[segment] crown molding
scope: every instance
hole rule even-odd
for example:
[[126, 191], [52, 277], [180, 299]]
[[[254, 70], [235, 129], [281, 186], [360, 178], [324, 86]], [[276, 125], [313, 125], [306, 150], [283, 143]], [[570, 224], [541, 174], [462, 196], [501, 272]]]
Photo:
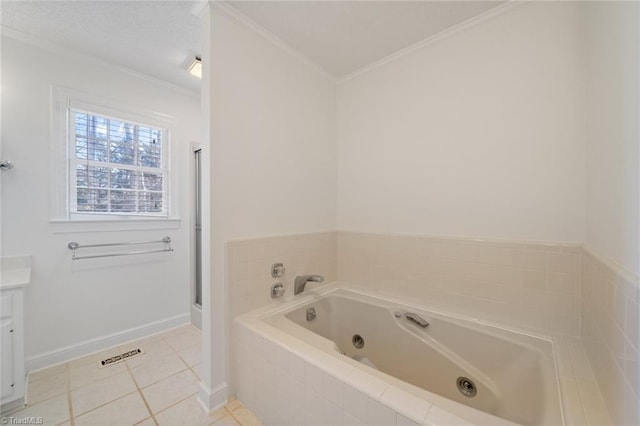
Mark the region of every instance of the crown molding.
[[187, 96], [195, 98], [200, 98], [200, 93], [166, 81], [148, 74], [137, 71], [130, 68], [112, 63], [98, 57], [79, 52], [74, 50], [27, 33], [22, 32], [6, 26], [0, 25], [0, 36], [5, 37], [36, 47], [55, 54], [61, 55], [86, 63], [108, 68], [114, 71], [123, 73], [131, 76], [166, 88]]
[[193, 6], [190, 10], [192, 14], [200, 19], [201, 19], [209, 8], [209, 1], [207, 0], [201, 0]]
[[233, 7], [226, 1], [210, 1], [210, 7], [221, 12], [242, 24], [246, 27], [257, 33], [278, 47], [294, 57], [310, 68], [323, 76], [333, 82], [337, 81], [336, 77], [317, 64], [271, 32], [258, 24], [250, 18]]
[[418, 50], [433, 45], [457, 34], [498, 16], [514, 10], [525, 4], [531, 3], [536, 0], [508, 0], [507, 2], [446, 29], [391, 54], [342, 77], [336, 79], [338, 84], [360, 76], [413, 53]]

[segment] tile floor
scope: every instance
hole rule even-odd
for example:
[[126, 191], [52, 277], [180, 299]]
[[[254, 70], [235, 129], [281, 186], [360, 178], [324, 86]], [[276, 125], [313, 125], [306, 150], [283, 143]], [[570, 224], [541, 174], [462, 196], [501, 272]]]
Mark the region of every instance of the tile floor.
[[[12, 424], [26, 417], [41, 417], [45, 425], [82, 426], [158, 425], [179, 426], [185, 425], [246, 426], [262, 425], [259, 420], [236, 400], [230, 400], [226, 406], [207, 415], [196, 400], [199, 389], [199, 368], [201, 348], [201, 335], [198, 329], [189, 324], [178, 328], [30, 374], [27, 392], [27, 407], [4, 415], [2, 420]], [[138, 347], [142, 348], [145, 353], [130, 360], [106, 367], [98, 368], [98, 361]]]

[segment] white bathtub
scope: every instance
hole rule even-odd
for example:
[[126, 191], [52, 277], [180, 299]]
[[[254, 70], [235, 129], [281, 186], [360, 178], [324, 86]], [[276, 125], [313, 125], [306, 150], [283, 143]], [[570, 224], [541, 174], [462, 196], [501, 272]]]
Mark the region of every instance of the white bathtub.
[[[239, 377], [238, 396], [261, 415], [266, 424], [345, 424], [349, 410], [344, 392], [341, 398], [332, 396], [340, 386], [357, 389], [371, 400], [370, 405], [378, 403], [409, 423], [397, 420], [397, 424], [484, 424], [488, 425], [519, 424], [528, 426], [563, 425], [558, 383], [551, 341], [425, 310], [344, 288], [328, 288], [283, 304], [239, 317], [237, 321], [239, 325], [259, 334], [259, 347], [247, 343], [248, 338], [238, 345], [239, 362], [235, 369]], [[307, 370], [319, 367], [327, 377], [318, 389], [324, 404], [322, 410], [310, 416], [308, 410], [313, 411], [314, 399], [307, 396], [309, 385], [313, 389], [312, 373], [305, 372], [302, 382], [305, 396], [301, 403], [305, 413], [275, 413], [273, 407], [290, 404], [290, 400], [279, 400], [278, 393], [292, 394], [278, 382], [292, 383], [299, 372], [291, 371], [287, 379], [288, 366], [283, 362], [280, 371], [274, 366], [274, 376], [261, 377], [261, 369], [270, 369], [269, 364], [277, 365], [276, 354], [285, 357], [280, 351], [286, 351], [287, 365], [297, 356], [310, 366]], [[252, 363], [259, 366], [253, 373], [265, 388], [251, 396], [251, 378], [243, 377], [242, 369]], [[472, 397], [463, 395], [457, 386], [458, 378], [471, 379], [477, 393]], [[429, 322], [429, 327], [423, 328], [406, 319], [406, 312], [416, 313]], [[387, 422], [372, 421], [377, 415], [368, 408], [367, 424], [392, 424], [387, 411]], [[365, 343], [360, 349], [353, 345], [354, 335], [359, 335]], [[342, 421], [338, 421], [338, 416], [331, 417], [332, 410], [343, 409]], [[309, 308], [315, 309], [315, 318], [308, 322], [306, 313]]]

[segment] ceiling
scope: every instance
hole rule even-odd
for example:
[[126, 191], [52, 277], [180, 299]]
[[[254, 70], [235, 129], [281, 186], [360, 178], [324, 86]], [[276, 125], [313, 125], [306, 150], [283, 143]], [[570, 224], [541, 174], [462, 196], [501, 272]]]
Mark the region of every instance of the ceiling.
[[500, 5], [505, 1], [392, 1], [231, 1], [225, 2], [336, 77], [342, 77], [405, 48]]
[[186, 72], [185, 63], [200, 52], [200, 19], [190, 11], [201, 1], [98, 1], [92, 0], [70, 1], [8, 1], [2, 0], [0, 4], [0, 24], [4, 26], [103, 60], [150, 75], [194, 91], [199, 91], [200, 80]]
[[[156, 77], [194, 91], [199, 91], [200, 80], [187, 73], [184, 65], [194, 56], [201, 53], [200, 36], [200, 21], [194, 12], [205, 0], [143, 1], [136, 0], [30, 1], [14, 1], [0, 0], [0, 25], [7, 27], [94, 57]], [[342, 77], [398, 51], [498, 6], [505, 1], [287, 1], [236, 1], [224, 2], [226, 6], [271, 33], [333, 76]]]

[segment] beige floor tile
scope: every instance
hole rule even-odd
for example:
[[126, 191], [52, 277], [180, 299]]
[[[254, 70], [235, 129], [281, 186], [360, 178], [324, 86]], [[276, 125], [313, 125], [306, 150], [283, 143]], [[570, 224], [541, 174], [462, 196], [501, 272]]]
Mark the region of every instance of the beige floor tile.
[[34, 405], [40, 402], [61, 394], [67, 392], [68, 379], [66, 371], [62, 371], [37, 380], [30, 380], [28, 385], [27, 394], [27, 401], [29, 405]]
[[[153, 356], [163, 355], [169, 353], [173, 351], [171, 347], [163, 340], [162, 339], [158, 340], [144, 343], [139, 343], [135, 342], [131, 343], [133, 344], [121, 346], [121, 349], [126, 350], [130, 350], [138, 347], [142, 349], [145, 355], [155, 357]], [[140, 357], [135, 357], [127, 361], [130, 366], [135, 366], [136, 362]]]
[[182, 335], [201, 336], [201, 331], [196, 327], [191, 324], [187, 324], [180, 326], [170, 330], [161, 334], [164, 339], [166, 336], [177, 335]]
[[150, 344], [158, 341], [162, 341], [162, 337], [161, 334], [156, 334], [151, 336], [150, 336], [139, 339], [134, 340], [123, 344], [119, 346], [120, 351], [123, 352], [130, 350], [136, 347], [142, 346], [146, 346]]
[[240, 402], [237, 399], [233, 398], [232, 400], [231, 398], [225, 406], [226, 409], [231, 412], [241, 407], [242, 406]]
[[168, 408], [155, 416], [159, 425], [164, 426], [188, 425], [191, 426], [202, 426], [209, 425], [221, 418], [227, 415], [225, 409], [217, 410], [208, 415], [194, 396]]
[[[14, 416], [44, 417], [44, 424], [70, 426], [68, 398], [71, 397], [75, 426], [90, 425], [132, 425], [153, 426], [157, 424], [136, 387], [136, 382], [141, 387], [150, 407], [164, 419], [164, 424], [172, 425], [197, 424], [208, 425], [228, 414], [223, 408], [207, 416], [195, 397], [199, 389], [196, 369], [201, 360], [201, 332], [189, 324], [177, 329], [127, 343], [59, 365], [32, 373], [29, 377], [28, 398], [29, 406], [17, 412]], [[138, 347], [146, 353], [126, 362], [102, 368], [97, 365], [101, 360]], [[228, 416], [220, 425], [237, 425], [236, 420]], [[192, 423], [191, 418], [200, 419]], [[186, 423], [180, 419], [187, 419]]]
[[96, 363], [86, 364], [69, 370], [70, 385], [71, 391], [91, 384], [127, 371], [127, 366], [123, 363], [116, 364], [105, 367], [99, 367]]
[[[135, 347], [139, 347], [145, 352], [142, 354], [134, 357], [127, 361], [127, 365], [131, 368], [134, 368], [174, 353], [174, 350], [163, 340], [159, 340], [143, 345], [138, 345]], [[128, 348], [133, 349], [133, 346]]]
[[189, 370], [185, 370], [147, 387], [141, 390], [153, 414], [157, 413], [178, 402], [190, 396], [196, 395], [199, 389], [198, 381], [194, 374]]
[[179, 356], [183, 359], [185, 363], [191, 367], [200, 364], [202, 360], [202, 346], [200, 342], [194, 346], [181, 350], [177, 351]]
[[157, 424], [152, 417], [150, 417], [138, 423], [136, 423], [136, 426], [156, 426]]
[[213, 425], [218, 426], [238, 426], [240, 425], [231, 415], [227, 415], [216, 421]]
[[137, 390], [129, 372], [125, 372], [120, 374], [107, 378], [76, 390], [72, 391], [71, 395], [72, 399], [72, 408], [75, 416], [80, 415], [101, 405], [105, 404]]
[[42, 417], [44, 425], [56, 425], [70, 419], [67, 394], [65, 393], [39, 403], [30, 405], [16, 412], [12, 413], [10, 417], [17, 419], [21, 419], [29, 417]]
[[[163, 340], [158, 340], [146, 344], [136, 345], [134, 347], [140, 347], [144, 353], [138, 356], [136, 356], [126, 362], [131, 369], [154, 361], [168, 355], [174, 353], [173, 349]], [[134, 346], [129, 347], [123, 346], [123, 348], [133, 349]]]
[[234, 410], [232, 414], [235, 419], [243, 426], [259, 426], [263, 423], [249, 410], [242, 406]]
[[68, 362], [67, 364], [70, 370], [91, 364], [96, 364], [100, 361], [118, 354], [121, 353], [119, 347], [116, 346], [111, 348], [88, 355], [84, 357], [78, 358]]
[[200, 381], [202, 380], [201, 369], [201, 364], [199, 364], [192, 367], [191, 368], [192, 370]]
[[66, 372], [66, 363], [58, 365], [41, 370], [30, 373], [28, 378], [30, 382], [46, 378]]
[[216, 421], [230, 414], [229, 413], [229, 412], [223, 408], [221, 408], [211, 412], [208, 416], [210, 418], [215, 419], [215, 421]]
[[202, 339], [200, 335], [195, 333], [171, 333], [163, 337], [164, 339], [175, 351], [180, 351], [193, 346], [200, 344]]
[[168, 377], [187, 368], [187, 365], [174, 353], [172, 352], [155, 358], [150, 358], [144, 363], [132, 369], [131, 371], [139, 387], [143, 388]]
[[82, 415], [74, 419], [75, 426], [131, 426], [141, 421], [150, 416], [150, 414], [145, 405], [138, 391]]

